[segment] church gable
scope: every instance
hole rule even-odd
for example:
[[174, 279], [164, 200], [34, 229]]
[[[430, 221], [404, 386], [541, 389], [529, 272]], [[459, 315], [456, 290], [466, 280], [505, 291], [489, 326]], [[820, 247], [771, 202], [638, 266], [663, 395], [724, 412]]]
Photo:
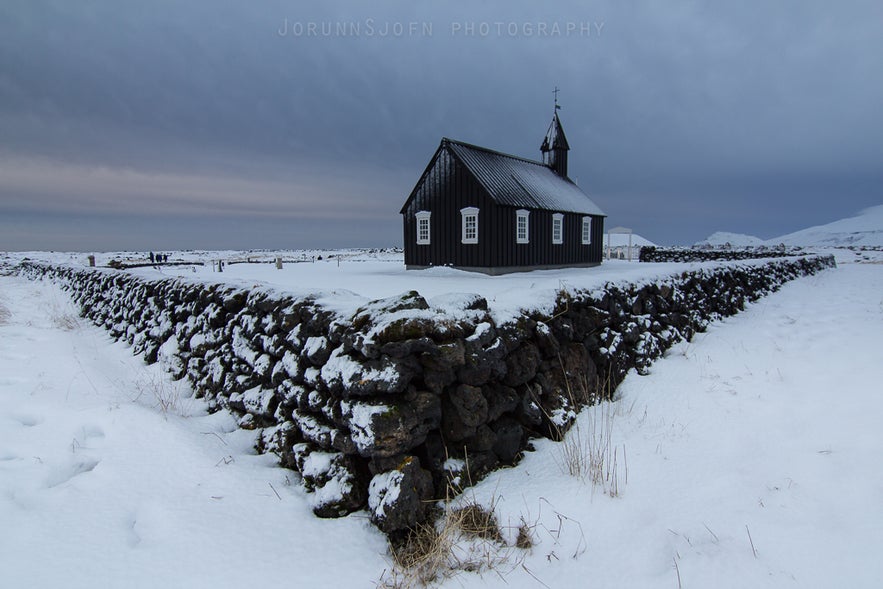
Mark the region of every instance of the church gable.
[[420, 179], [412, 191], [400, 212], [406, 214], [438, 207], [452, 200], [454, 205], [473, 206], [477, 205], [476, 199], [485, 200], [487, 196], [481, 185], [470, 171], [454, 154], [450, 148], [450, 140], [444, 138]]

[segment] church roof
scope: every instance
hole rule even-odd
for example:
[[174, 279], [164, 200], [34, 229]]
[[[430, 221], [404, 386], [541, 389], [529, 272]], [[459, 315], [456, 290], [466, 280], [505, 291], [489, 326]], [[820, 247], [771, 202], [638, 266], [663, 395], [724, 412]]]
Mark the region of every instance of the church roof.
[[[488, 192], [490, 196], [497, 204], [501, 205], [603, 216], [603, 212], [575, 183], [559, 175], [543, 163], [444, 138], [441, 147], [447, 147]], [[561, 130], [560, 140], [567, 141]]]

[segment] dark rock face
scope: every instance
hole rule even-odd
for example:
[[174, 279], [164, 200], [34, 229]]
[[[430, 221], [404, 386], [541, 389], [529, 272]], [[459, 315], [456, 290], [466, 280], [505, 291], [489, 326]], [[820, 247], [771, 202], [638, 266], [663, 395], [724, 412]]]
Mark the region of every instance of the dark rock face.
[[536, 345], [529, 342], [525, 342], [506, 357], [506, 373], [503, 379], [504, 384], [511, 387], [516, 387], [525, 383], [531, 380], [535, 377], [540, 361], [540, 354]]
[[599, 299], [586, 292], [562, 292], [549, 316], [529, 313], [497, 326], [483, 297], [454, 295], [444, 303], [460, 305], [455, 314], [432, 306], [416, 292], [371, 302], [349, 317], [333, 314], [310, 298], [300, 299], [224, 286], [189, 284], [174, 280], [147, 280], [115, 271], [23, 263], [18, 271], [33, 278], [52, 278], [68, 291], [87, 317], [133, 347], [148, 363], [159, 362], [177, 378], [186, 378], [212, 411], [225, 408], [239, 417], [240, 427], [260, 430], [258, 451], [277, 454], [283, 466], [300, 472], [305, 488], [312, 491], [314, 513], [322, 517], [335, 517], [368, 507], [373, 523], [390, 534], [422, 522], [432, 501], [473, 482], [498, 465], [515, 463], [535, 436], [561, 437], [581, 407], [609, 397], [630, 369], [642, 373], [676, 341], [687, 340], [713, 320], [733, 313], [789, 280], [834, 266], [831, 256], [772, 260], [760, 265], [734, 264], [689, 272], [649, 285], [610, 284]]
[[427, 392], [416, 392], [405, 400], [394, 404], [372, 404], [353, 402], [343, 404], [342, 421], [349, 426], [351, 437], [354, 441], [360, 455], [366, 457], [388, 457], [398, 455], [422, 444], [430, 431], [437, 430], [442, 418], [442, 405], [439, 397]]
[[524, 448], [524, 444], [526, 435], [524, 429], [518, 421], [512, 417], [507, 416], [495, 422], [493, 429], [495, 434], [495, 439], [491, 449], [500, 461], [507, 464], [512, 464]]
[[496, 421], [506, 414], [511, 413], [518, 407], [519, 401], [519, 397], [518, 393], [514, 388], [501, 384], [490, 384], [482, 387], [482, 392], [486, 399], [488, 411], [488, 420], [492, 422]]
[[367, 496], [363, 487], [359, 484], [358, 465], [352, 458], [340, 453], [330, 453], [317, 451], [308, 444], [298, 444], [293, 447], [294, 466], [301, 474], [305, 488], [314, 493], [313, 510], [318, 517], [340, 517], [360, 508], [365, 503]]
[[488, 406], [480, 388], [464, 384], [457, 387], [447, 394], [443, 402], [443, 409], [442, 428], [445, 439], [456, 442], [463, 440], [475, 434], [477, 427], [486, 422], [488, 414]]
[[384, 532], [391, 533], [413, 527], [424, 520], [433, 496], [433, 486], [432, 475], [421, 467], [419, 458], [409, 455], [395, 468], [377, 475], [372, 479], [368, 489], [368, 507], [372, 522]]

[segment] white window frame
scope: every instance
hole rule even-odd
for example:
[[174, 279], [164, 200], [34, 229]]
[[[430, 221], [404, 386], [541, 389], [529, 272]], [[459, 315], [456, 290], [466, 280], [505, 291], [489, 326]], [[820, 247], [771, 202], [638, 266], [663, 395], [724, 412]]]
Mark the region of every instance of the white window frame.
[[[529, 244], [529, 217], [530, 211], [522, 209], [516, 210], [516, 244]], [[523, 219], [524, 223], [524, 232], [522, 236], [520, 230], [520, 224]]]
[[584, 216], [582, 219], [582, 245], [591, 245], [591, 216]]
[[[466, 207], [461, 210], [461, 244], [477, 244], [479, 239], [479, 228], [478, 219], [479, 209], [475, 207]], [[468, 235], [467, 228], [469, 224], [469, 219], [472, 219], [474, 224], [474, 235]]]
[[[415, 214], [416, 222], [416, 243], [419, 245], [427, 245], [431, 244], [431, 225], [430, 221], [431, 213], [430, 211], [419, 211]], [[421, 225], [425, 223], [426, 234], [425, 238], [421, 236]]]
[[561, 213], [556, 213], [552, 215], [552, 243], [558, 245], [564, 243], [564, 215]]

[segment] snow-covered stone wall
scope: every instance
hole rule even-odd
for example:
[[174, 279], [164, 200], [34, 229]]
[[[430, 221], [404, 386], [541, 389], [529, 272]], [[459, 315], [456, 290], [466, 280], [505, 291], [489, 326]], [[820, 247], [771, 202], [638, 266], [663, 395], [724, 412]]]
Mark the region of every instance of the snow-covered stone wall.
[[160, 361], [176, 378], [186, 378], [212, 409], [226, 408], [238, 415], [240, 426], [259, 430], [258, 450], [277, 454], [283, 465], [299, 472], [320, 517], [334, 517], [367, 508], [373, 521], [385, 532], [396, 533], [423, 520], [432, 501], [471, 483], [496, 467], [516, 463], [532, 436], [561, 437], [581, 407], [610, 395], [629, 370], [643, 371], [676, 341], [689, 338], [716, 318], [732, 314], [791, 279], [834, 266], [834, 258], [817, 256], [735, 264], [686, 272], [652, 284], [609, 284], [598, 292], [560, 291], [553, 314], [526, 313], [511, 323], [497, 325], [480, 295], [451, 297], [442, 308], [433, 308], [415, 291], [369, 303], [351, 316], [337, 315], [310, 298], [296, 299], [282, 293], [168, 279], [148, 280], [121, 271], [23, 263], [19, 270], [33, 278], [51, 278], [67, 289], [87, 317], [129, 345], [149, 363]]
[[791, 246], [778, 246], [716, 247], [712, 248], [696, 247], [669, 247], [645, 246], [640, 249], [639, 262], [688, 262], [721, 261], [792, 257], [803, 253], [802, 248]]

